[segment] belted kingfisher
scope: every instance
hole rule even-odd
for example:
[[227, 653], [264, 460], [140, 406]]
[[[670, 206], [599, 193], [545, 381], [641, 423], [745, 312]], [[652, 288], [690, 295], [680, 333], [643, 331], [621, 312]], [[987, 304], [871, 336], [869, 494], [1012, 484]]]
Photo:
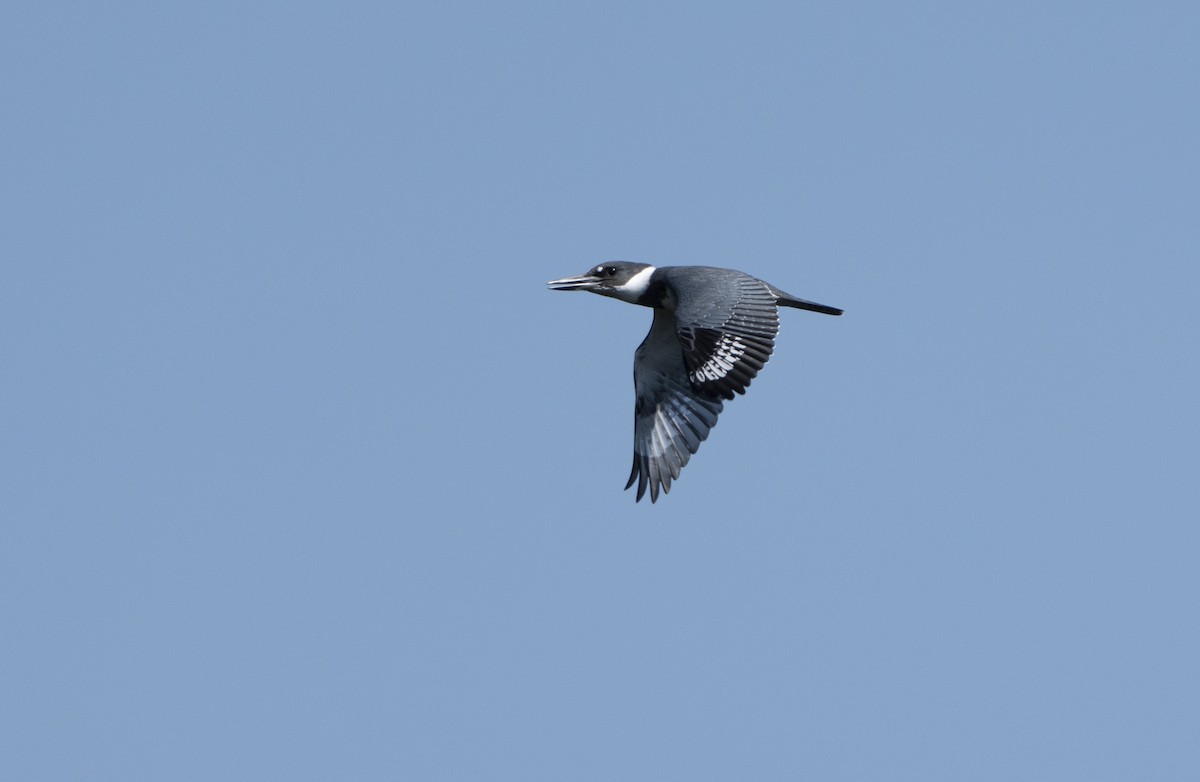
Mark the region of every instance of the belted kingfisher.
[[640, 501], [649, 488], [652, 503], [656, 502], [660, 488], [665, 493], [715, 425], [724, 402], [743, 392], [769, 359], [779, 327], [778, 305], [838, 316], [843, 310], [794, 297], [763, 281], [736, 270], [699, 266], [656, 267], [648, 264], [613, 261], [596, 266], [583, 275], [547, 282], [550, 290], [583, 290], [655, 309], [651, 329], [635, 353], [634, 378], [636, 398], [633, 467], [625, 489], [638, 482], [636, 501]]

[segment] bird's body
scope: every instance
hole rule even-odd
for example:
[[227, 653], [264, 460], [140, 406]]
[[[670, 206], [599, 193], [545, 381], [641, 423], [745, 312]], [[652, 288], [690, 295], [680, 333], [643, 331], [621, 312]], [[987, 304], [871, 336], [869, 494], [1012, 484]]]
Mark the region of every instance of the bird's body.
[[769, 359], [779, 327], [778, 305], [837, 315], [843, 310], [794, 297], [769, 284], [740, 271], [702, 266], [657, 267], [630, 262], [609, 262], [595, 267], [585, 275], [548, 282], [553, 290], [586, 290], [655, 309], [651, 330], [635, 353], [634, 378], [636, 396], [633, 468], [626, 489], [638, 482], [637, 500], [649, 490], [652, 503], [657, 500], [660, 488], [665, 494], [716, 422], [724, 401], [744, 392]]

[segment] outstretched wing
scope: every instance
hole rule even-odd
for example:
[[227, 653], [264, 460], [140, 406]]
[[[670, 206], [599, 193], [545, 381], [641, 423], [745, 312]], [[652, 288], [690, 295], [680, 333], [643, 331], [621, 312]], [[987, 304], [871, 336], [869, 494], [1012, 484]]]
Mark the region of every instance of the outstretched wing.
[[652, 502], [656, 502], [660, 490], [669, 492], [672, 480], [679, 477], [680, 472], [716, 423], [723, 404], [719, 397], [696, 390], [690, 379], [672, 313], [662, 309], [655, 309], [651, 330], [635, 354], [634, 377], [636, 397], [633, 465], [626, 490], [637, 480], [637, 501], [643, 498], [648, 486]]
[[774, 348], [774, 340], [779, 328], [777, 297], [767, 284], [751, 276], [731, 270], [689, 266], [687, 277], [668, 277], [668, 283], [676, 297], [675, 322], [690, 382], [698, 392], [734, 399], [735, 393], [741, 394], [767, 362]]

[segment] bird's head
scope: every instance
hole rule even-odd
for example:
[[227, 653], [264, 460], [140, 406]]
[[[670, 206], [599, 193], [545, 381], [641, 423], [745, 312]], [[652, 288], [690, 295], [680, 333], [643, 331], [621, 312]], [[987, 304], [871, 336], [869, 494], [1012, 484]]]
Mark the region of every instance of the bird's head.
[[554, 280], [547, 283], [549, 289], [566, 291], [583, 290], [636, 303], [649, 288], [651, 276], [656, 267], [647, 264], [619, 261], [611, 261], [593, 267], [585, 275]]

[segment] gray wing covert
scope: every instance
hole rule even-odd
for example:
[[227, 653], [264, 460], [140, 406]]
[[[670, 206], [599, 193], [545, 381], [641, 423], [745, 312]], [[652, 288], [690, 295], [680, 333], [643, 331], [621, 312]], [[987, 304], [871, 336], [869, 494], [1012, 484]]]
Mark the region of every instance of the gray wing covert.
[[689, 378], [676, 331], [675, 320], [668, 311], [656, 309], [651, 330], [635, 354], [634, 376], [636, 397], [633, 465], [626, 489], [638, 482], [637, 500], [641, 500], [649, 487], [651, 502], [656, 502], [660, 490], [669, 492], [672, 480], [678, 478], [681, 470], [707, 437], [723, 408], [720, 398], [695, 389]]
[[679, 341], [682, 346], [688, 379], [698, 392], [733, 399], [735, 393], [742, 394], [770, 358], [779, 326], [776, 296], [767, 284], [742, 272], [704, 267], [688, 267], [687, 277], [669, 277], [667, 281], [676, 298], [675, 321]]

